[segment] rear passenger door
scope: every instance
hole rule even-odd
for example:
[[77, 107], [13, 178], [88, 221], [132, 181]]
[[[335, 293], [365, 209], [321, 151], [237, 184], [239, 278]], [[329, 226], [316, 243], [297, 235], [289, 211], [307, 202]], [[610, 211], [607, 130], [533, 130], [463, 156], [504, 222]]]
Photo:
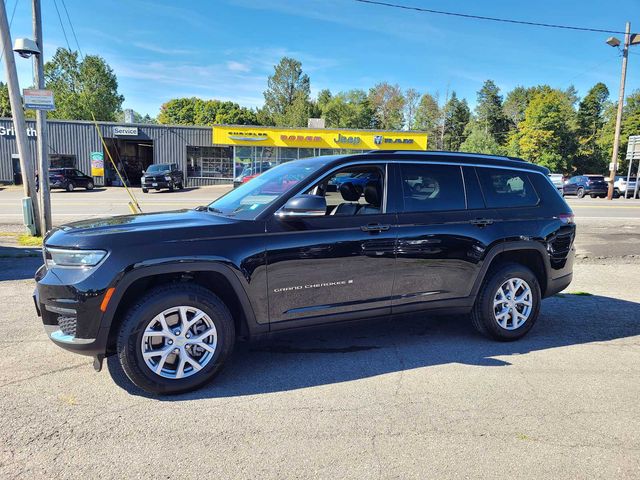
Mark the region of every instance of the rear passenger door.
[[398, 243], [394, 292], [392, 307], [394, 314], [427, 308], [429, 303], [441, 300], [462, 299], [469, 296], [488, 246], [496, 239], [496, 226], [493, 212], [486, 210], [473, 167], [425, 162], [397, 163], [397, 193], [401, 197], [398, 218]]

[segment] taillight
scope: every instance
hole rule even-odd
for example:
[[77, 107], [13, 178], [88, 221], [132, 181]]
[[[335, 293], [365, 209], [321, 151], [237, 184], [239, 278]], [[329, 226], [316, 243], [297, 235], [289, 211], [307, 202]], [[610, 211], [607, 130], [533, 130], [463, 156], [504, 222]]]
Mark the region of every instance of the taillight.
[[561, 220], [562, 223], [567, 224], [573, 224], [575, 223], [574, 218], [575, 220], [575, 217], [573, 213], [569, 213], [565, 214], [560, 214], [556, 217]]

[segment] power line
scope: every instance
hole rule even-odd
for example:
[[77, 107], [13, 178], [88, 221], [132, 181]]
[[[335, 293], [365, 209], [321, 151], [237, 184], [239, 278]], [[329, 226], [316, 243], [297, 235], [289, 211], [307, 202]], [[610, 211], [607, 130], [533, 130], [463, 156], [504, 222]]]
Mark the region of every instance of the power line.
[[79, 51], [81, 60], [83, 58], [83, 54], [79, 44], [73, 24], [70, 18], [70, 16], [66, 6], [65, 0], [61, 0], [62, 5], [66, 14], [74, 39]]
[[[17, 6], [19, 0], [15, 0], [11, 16], [9, 23], [9, 27], [10, 29], [13, 21]], [[3, 48], [1, 53], [0, 54], [0, 63], [4, 57], [4, 56], [6, 45], [3, 45]]]
[[373, 0], [354, 0], [361, 3], [388, 7], [407, 10], [443, 15], [472, 19], [524, 25], [579, 31], [618, 34], [624, 35], [627, 32], [619, 31], [575, 26], [543, 23], [519, 20], [475, 15], [444, 11], [391, 3]]
[[66, 32], [58, 6], [56, 0], [53, 1], [61, 27], [65, 40], [68, 50], [71, 51], [70, 43], [69, 43]]

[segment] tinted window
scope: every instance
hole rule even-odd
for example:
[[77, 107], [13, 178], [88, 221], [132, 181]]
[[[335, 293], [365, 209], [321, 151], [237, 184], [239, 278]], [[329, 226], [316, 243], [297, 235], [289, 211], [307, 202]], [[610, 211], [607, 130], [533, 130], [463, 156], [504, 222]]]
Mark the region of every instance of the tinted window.
[[462, 210], [466, 208], [463, 181], [460, 167], [451, 165], [436, 165], [424, 163], [426, 164], [400, 164], [400, 172], [405, 212], [422, 212], [452, 210]]
[[493, 208], [523, 206], [535, 206], [538, 202], [538, 197], [526, 173], [505, 169], [483, 168], [478, 168], [477, 172], [488, 208]]

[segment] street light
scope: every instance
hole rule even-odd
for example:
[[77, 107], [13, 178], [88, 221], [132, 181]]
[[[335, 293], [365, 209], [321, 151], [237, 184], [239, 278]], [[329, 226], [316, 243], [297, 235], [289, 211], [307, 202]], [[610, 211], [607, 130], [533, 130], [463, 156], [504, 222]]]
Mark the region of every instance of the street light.
[[[624, 93], [626, 78], [628, 55], [628, 50], [631, 45], [640, 44], [640, 34], [635, 34], [631, 35], [630, 30], [630, 22], [627, 22], [625, 31], [624, 44], [622, 52], [622, 68], [616, 119], [616, 124], [610, 171], [609, 185], [607, 199], [609, 200], [613, 199], [615, 177], [617, 172], [617, 167], [619, 147], [622, 117], [624, 101]], [[605, 41], [610, 46], [618, 48], [622, 43], [617, 37], [610, 37]]]

